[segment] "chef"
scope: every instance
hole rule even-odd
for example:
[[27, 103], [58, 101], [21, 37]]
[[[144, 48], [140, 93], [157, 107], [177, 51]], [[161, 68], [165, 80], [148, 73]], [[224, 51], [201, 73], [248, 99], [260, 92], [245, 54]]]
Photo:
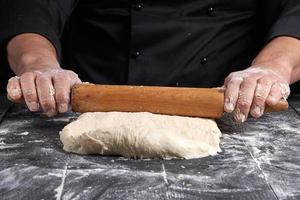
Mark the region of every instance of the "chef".
[[232, 114], [237, 122], [244, 122], [250, 114], [256, 118], [262, 116], [266, 105], [273, 105], [283, 98], [287, 98], [290, 92], [288, 85], [300, 80], [300, 1], [294, 0], [168, 0], [161, 1], [153, 0], [86, 0], [82, 1], [70, 0], [0, 0], [0, 46], [5, 49], [10, 67], [16, 75], [10, 79], [7, 86], [8, 98], [14, 102], [25, 101], [29, 110], [34, 112], [42, 110], [50, 117], [67, 111], [70, 100], [70, 90], [73, 85], [85, 81], [104, 84], [152, 85], [185, 87], [212, 87], [223, 86], [225, 93], [224, 110]]

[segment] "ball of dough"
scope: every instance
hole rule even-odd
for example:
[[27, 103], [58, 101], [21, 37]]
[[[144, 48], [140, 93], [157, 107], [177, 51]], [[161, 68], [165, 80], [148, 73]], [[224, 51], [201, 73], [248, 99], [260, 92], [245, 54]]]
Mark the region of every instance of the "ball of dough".
[[67, 125], [60, 133], [60, 138], [64, 146], [64, 151], [82, 154], [121, 155], [126, 157], [143, 158], [160, 158], [167, 159], [178, 158], [185, 159], [198, 158], [210, 155], [216, 155], [220, 150], [219, 146], [221, 134], [215, 121], [210, 119], [197, 118], [176, 116], [162, 115], [143, 112], [132, 113], [126, 112], [95, 112], [93, 113], [84, 113], [75, 121]]

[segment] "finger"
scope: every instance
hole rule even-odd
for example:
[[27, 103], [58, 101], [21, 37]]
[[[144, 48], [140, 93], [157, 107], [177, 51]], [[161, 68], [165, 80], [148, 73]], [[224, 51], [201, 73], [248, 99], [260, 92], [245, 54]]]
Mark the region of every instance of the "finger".
[[277, 82], [273, 84], [271, 88], [270, 92], [267, 98], [266, 103], [271, 106], [274, 105], [275, 105], [281, 100], [283, 96], [282, 92], [282, 88], [280, 84], [280, 83]]
[[60, 113], [63, 113], [68, 111], [68, 106], [70, 97], [70, 78], [64, 73], [57, 73], [53, 78], [53, 83], [55, 91], [55, 95], [56, 105]]
[[225, 97], [224, 110], [229, 113], [233, 112], [236, 105], [237, 100], [238, 98], [239, 90], [240, 86], [243, 81], [243, 78], [242, 78], [238, 77], [240, 78], [232, 78], [229, 82], [228, 80], [227, 85], [225, 85], [226, 88], [225, 93]]
[[251, 109], [251, 115], [256, 118], [260, 117], [263, 115], [265, 107], [266, 100], [270, 92], [272, 84], [272, 82], [267, 79], [259, 79], [255, 91]]
[[232, 72], [225, 78], [224, 83], [225, 86], [229, 84], [228, 83], [232, 81], [232, 79], [235, 79], [237, 77], [242, 77], [240, 72]]
[[42, 74], [38, 74], [36, 79], [37, 91], [40, 104], [44, 112], [45, 112], [47, 116], [51, 117], [55, 115], [56, 115], [57, 111], [56, 110], [56, 103], [54, 97], [54, 90], [51, 79], [48, 77]]
[[70, 87], [74, 86], [73, 85], [82, 83], [82, 82], [78, 76], [77, 74], [72, 71], [69, 71], [69, 75], [71, 83], [70, 81]]
[[256, 79], [250, 78], [248, 78], [243, 81], [240, 86], [239, 94], [236, 106], [236, 111], [235, 109], [234, 117], [237, 122], [245, 122], [248, 116], [252, 102], [257, 82]]
[[23, 99], [23, 97], [20, 84], [19, 81], [19, 77], [15, 77], [17, 76], [13, 77], [8, 80], [7, 89], [7, 95], [8, 99], [15, 103], [21, 103]]
[[20, 78], [20, 84], [23, 96], [24, 99], [29, 110], [35, 112], [39, 110], [39, 107], [37, 95], [35, 84], [35, 80], [36, 76], [35, 73], [34, 73], [26, 72], [28, 73], [24, 73]]

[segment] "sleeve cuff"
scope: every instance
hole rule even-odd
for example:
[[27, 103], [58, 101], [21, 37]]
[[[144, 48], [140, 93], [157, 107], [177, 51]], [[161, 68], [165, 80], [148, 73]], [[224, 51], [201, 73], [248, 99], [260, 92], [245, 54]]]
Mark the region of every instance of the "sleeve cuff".
[[285, 36], [292, 37], [296, 38], [300, 40], [300, 34], [299, 21], [300, 19], [297, 17], [288, 17], [284, 18], [281, 18], [277, 21], [275, 22], [271, 28], [267, 38], [267, 42], [271, 41], [273, 38], [281, 36]]

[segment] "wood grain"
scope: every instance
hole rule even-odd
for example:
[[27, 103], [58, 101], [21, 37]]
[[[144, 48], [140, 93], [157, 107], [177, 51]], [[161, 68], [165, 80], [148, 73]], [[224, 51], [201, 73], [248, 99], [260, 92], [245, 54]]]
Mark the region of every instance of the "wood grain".
[[72, 110], [76, 112], [114, 111], [139, 112], [150, 112], [160, 114], [205, 117], [210, 118], [220, 118], [223, 114], [223, 108], [224, 94], [217, 89], [191, 88], [161, 87], [139, 86], [113, 86], [105, 85], [81, 84], [74, 87], [72, 91]]
[[[218, 118], [222, 118], [224, 111], [224, 93], [220, 89], [198, 88], [161, 87], [141, 86], [116, 86], [106, 85], [84, 84], [78, 84], [72, 90], [72, 96], [71, 100], [72, 104], [72, 110], [76, 112], [118, 111], [135, 112], [150, 112], [160, 114], [178, 115], [195, 117]], [[266, 107], [266, 112], [275, 112], [285, 110], [289, 107], [286, 101], [281, 101], [276, 105], [271, 107], [269, 106]]]

